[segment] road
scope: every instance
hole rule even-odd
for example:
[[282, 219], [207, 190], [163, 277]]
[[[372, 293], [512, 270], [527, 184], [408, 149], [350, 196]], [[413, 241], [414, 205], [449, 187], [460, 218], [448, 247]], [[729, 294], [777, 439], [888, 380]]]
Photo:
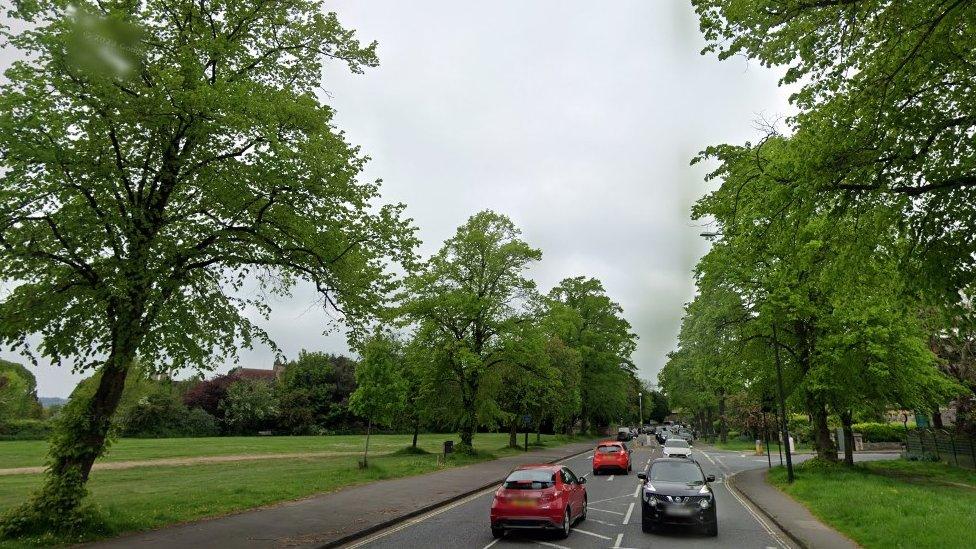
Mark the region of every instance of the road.
[[[634, 472], [629, 475], [587, 476], [588, 518], [574, 528], [568, 539], [558, 540], [548, 534], [508, 533], [502, 540], [493, 540], [489, 529], [488, 516], [494, 488], [484, 491], [391, 528], [347, 546], [348, 548], [401, 549], [420, 547], [438, 547], [443, 549], [529, 546], [573, 549], [647, 547], [662, 543], [677, 547], [711, 547], [794, 548], [790, 539], [756, 511], [739, 495], [725, 486], [726, 477], [739, 471], [766, 466], [766, 459], [741, 453], [699, 449], [697, 458], [706, 474], [715, 474], [716, 480], [713, 486], [718, 506], [719, 534], [717, 538], [709, 538], [694, 532], [675, 530], [657, 534], [644, 534], [641, 530], [639, 488], [636, 473], [645, 469], [651, 460], [661, 456], [659, 447], [653, 445], [648, 447], [637, 447], [633, 454]], [[591, 452], [561, 462], [580, 475], [590, 473]], [[887, 459], [898, 455], [868, 454], [858, 455], [859, 459]], [[807, 455], [800, 455], [797, 461], [808, 459]], [[773, 461], [778, 464], [778, 456], [774, 454]]]

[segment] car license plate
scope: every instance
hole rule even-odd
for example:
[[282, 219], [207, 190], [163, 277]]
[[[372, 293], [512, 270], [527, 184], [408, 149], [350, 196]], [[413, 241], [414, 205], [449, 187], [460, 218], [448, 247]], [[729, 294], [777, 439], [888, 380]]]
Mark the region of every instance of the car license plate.
[[686, 507], [670, 506], [665, 509], [666, 514], [674, 516], [690, 516], [694, 514], [694, 509]]
[[512, 502], [513, 506], [520, 507], [534, 507], [538, 504], [535, 500], [527, 499], [517, 499]]

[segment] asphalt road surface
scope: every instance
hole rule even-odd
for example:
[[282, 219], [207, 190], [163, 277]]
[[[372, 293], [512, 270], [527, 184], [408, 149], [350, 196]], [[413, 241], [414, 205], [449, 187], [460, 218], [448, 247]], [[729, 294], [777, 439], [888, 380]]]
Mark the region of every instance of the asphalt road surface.
[[[766, 458], [735, 452], [697, 450], [697, 459], [706, 474], [715, 474], [716, 482], [712, 484], [718, 507], [718, 537], [710, 538], [693, 531], [674, 529], [660, 533], [646, 534], [641, 531], [641, 512], [637, 472], [645, 470], [651, 460], [661, 456], [660, 449], [656, 444], [648, 447], [636, 447], [633, 454], [634, 471], [628, 475], [590, 475], [592, 451], [561, 462], [579, 475], [587, 474], [588, 518], [574, 527], [568, 539], [559, 540], [547, 533], [508, 532], [500, 541], [493, 539], [489, 527], [489, 510], [496, 486], [346, 546], [350, 548], [399, 549], [427, 547], [444, 549], [467, 548], [544, 547], [574, 549], [599, 548], [639, 548], [655, 546], [699, 547], [791, 548], [796, 546], [767, 519], [763, 517], [741, 496], [728, 488], [725, 483], [726, 477], [739, 471], [767, 466]], [[858, 455], [859, 459], [887, 459], [898, 455], [872, 454]], [[773, 463], [778, 464], [779, 456], [773, 453]], [[796, 461], [802, 461], [810, 457], [800, 455]]]

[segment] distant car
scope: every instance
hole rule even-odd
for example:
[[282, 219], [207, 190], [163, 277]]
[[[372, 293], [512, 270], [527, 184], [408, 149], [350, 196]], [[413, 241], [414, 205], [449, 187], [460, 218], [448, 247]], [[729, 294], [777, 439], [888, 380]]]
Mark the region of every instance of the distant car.
[[565, 466], [547, 464], [522, 466], [511, 473], [495, 493], [490, 512], [490, 523], [492, 535], [496, 538], [502, 537], [507, 530], [526, 529], [555, 530], [560, 538], [567, 538], [573, 525], [585, 519], [587, 514], [586, 478], [577, 476]]
[[694, 441], [694, 437], [693, 433], [687, 430], [682, 430], [678, 432], [677, 436], [681, 438], [682, 438], [690, 443]]
[[691, 459], [692, 455], [692, 448], [688, 441], [676, 436], [668, 438], [665, 442], [663, 448], [663, 453], [664, 457], [670, 457]]
[[647, 474], [639, 473], [638, 477], [645, 482], [642, 491], [642, 530], [646, 533], [652, 533], [664, 524], [694, 526], [702, 530], [709, 536], [717, 536], [717, 512], [715, 495], [708, 484], [715, 481], [714, 475], [705, 475], [697, 463], [681, 459], [660, 458], [654, 461]]
[[632, 440], [633, 436], [630, 429], [627, 427], [622, 427], [618, 429], [617, 438], [618, 441], [628, 441]]
[[631, 453], [625, 443], [618, 441], [613, 441], [607, 440], [599, 443], [595, 449], [592, 464], [592, 471], [594, 475], [598, 475], [602, 472], [607, 471], [618, 471], [625, 475], [632, 470]]
[[667, 439], [671, 437], [671, 432], [666, 429], [661, 430], [656, 436], [657, 441], [662, 445], [666, 443]]

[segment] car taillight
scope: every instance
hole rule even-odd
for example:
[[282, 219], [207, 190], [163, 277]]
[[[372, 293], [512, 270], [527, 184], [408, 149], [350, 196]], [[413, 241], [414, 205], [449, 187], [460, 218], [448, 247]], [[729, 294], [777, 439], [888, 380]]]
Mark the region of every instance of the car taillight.
[[539, 497], [539, 503], [551, 503], [555, 498], [554, 494], [544, 494]]

